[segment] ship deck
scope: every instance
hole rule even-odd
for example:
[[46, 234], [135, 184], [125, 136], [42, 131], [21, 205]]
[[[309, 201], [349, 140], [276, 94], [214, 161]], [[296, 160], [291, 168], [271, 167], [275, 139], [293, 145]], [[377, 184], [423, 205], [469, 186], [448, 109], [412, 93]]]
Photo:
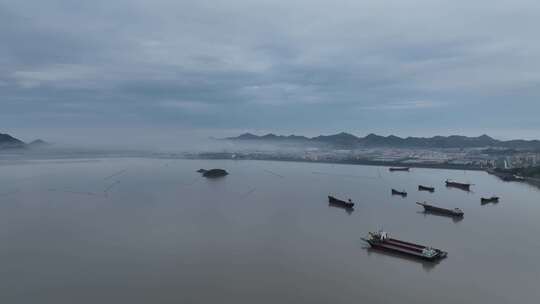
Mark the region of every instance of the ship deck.
[[427, 247], [422, 245], [407, 242], [395, 239], [389, 238], [382, 242], [370, 242], [372, 247], [401, 253], [421, 258], [431, 260], [444, 257], [445, 253], [437, 249], [438, 254], [432, 257], [423, 256], [422, 251]]

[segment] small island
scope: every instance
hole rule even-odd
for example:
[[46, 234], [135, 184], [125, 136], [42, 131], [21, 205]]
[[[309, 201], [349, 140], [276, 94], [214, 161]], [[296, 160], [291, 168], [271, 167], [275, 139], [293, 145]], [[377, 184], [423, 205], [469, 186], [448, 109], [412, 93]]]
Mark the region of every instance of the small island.
[[226, 170], [222, 169], [210, 169], [208, 170], [204, 169], [200, 169], [196, 171], [203, 174], [202, 175], [202, 176], [208, 178], [214, 178], [223, 177], [229, 174]]

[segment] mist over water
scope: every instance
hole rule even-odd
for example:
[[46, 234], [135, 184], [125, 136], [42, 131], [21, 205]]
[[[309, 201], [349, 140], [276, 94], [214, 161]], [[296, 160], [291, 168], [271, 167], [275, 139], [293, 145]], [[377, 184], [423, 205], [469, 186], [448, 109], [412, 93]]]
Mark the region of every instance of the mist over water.
[[[0, 302], [5, 303], [232, 303], [329, 303], [355, 303], [359, 301], [371, 303], [465, 303], [535, 303], [540, 295], [537, 286], [540, 268], [536, 260], [540, 240], [534, 236], [539, 234], [540, 190], [524, 184], [503, 182], [483, 172], [425, 169], [391, 173], [384, 167], [282, 162], [157, 159], [153, 158], [88, 158], [46, 160], [2, 161], [0, 165], [0, 256]], [[434, 264], [370, 250], [360, 238], [381, 227], [398, 238], [436, 247], [448, 251], [448, 258]], [[444, 206], [461, 208], [466, 213], [462, 221], [422, 213], [415, 201], [425, 201]], [[328, 205], [327, 194], [353, 199], [357, 205], [352, 213]], [[194, 171], [200, 168], [225, 168], [231, 173], [226, 178], [207, 180]], [[443, 187], [447, 178], [474, 183], [472, 192]], [[480, 196], [501, 196], [501, 203], [480, 205]], [[390, 188], [403, 189], [409, 192], [407, 199], [391, 195]], [[436, 186], [436, 193], [417, 192], [418, 184]]]
[[21, 140], [29, 142], [39, 137], [50, 145], [27, 150], [0, 151], [0, 161], [7, 155], [19, 156], [23, 158], [30, 154], [34, 157], [44, 156], [51, 157], [68, 157], [74, 153], [94, 154], [94, 155], [111, 153], [121, 157], [135, 153], [142, 155], [149, 155], [157, 153], [184, 153], [258, 151], [280, 151], [285, 152], [291, 150], [297, 151], [306, 149], [305, 145], [258, 141], [254, 142], [246, 142], [227, 140], [225, 138], [237, 136], [241, 134], [240, 130], [157, 128], [151, 128], [147, 129], [138, 127], [130, 129], [116, 128], [110, 129], [102, 128], [78, 129], [65, 131], [60, 129], [46, 129], [41, 133], [34, 130], [27, 132], [20, 130], [11, 133]]

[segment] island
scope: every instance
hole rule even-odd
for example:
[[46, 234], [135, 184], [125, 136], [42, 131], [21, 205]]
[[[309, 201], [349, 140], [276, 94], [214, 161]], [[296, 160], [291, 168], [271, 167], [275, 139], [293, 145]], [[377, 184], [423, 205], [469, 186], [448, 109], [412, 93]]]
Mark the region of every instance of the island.
[[200, 169], [196, 171], [203, 174], [202, 175], [202, 176], [208, 178], [214, 178], [223, 177], [229, 174], [226, 170], [222, 169], [210, 169], [208, 170], [204, 169]]

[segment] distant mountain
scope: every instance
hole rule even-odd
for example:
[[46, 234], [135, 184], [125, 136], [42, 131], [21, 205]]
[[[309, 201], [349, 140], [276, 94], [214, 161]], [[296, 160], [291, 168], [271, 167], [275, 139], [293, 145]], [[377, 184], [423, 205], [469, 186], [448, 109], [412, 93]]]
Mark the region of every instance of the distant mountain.
[[0, 133], [0, 150], [5, 149], [12, 149], [31, 148], [35, 149], [40, 148], [47, 146], [51, 145], [50, 144], [41, 139], [37, 139], [29, 143], [26, 143], [8, 134], [6, 134]]
[[237, 137], [232, 138], [228, 138], [228, 139], [245, 140], [255, 140], [260, 139], [260, 137], [256, 135], [249, 133], [246, 133], [242, 134]]
[[329, 145], [334, 147], [349, 148], [372, 147], [390, 147], [443, 148], [463, 148], [486, 147], [502, 147], [516, 149], [540, 149], [540, 140], [517, 140], [503, 141], [497, 140], [487, 135], [483, 135], [476, 137], [471, 137], [455, 135], [449, 136], [419, 137], [410, 137], [402, 138], [394, 135], [386, 136], [382, 136], [374, 134], [370, 134], [364, 137], [358, 137], [348, 133], [343, 132], [332, 135], [322, 135], [310, 138], [302, 136], [292, 135], [286, 136], [270, 134], [259, 136], [250, 133], [246, 133], [236, 137], [230, 137], [226, 140], [241, 141], [256, 141], [283, 142], [292, 143], [290, 142]]
[[343, 132], [340, 133], [326, 136], [322, 135], [309, 139], [310, 141], [314, 142], [318, 142], [322, 143], [336, 146], [341, 147], [345, 147], [354, 146], [358, 144], [358, 142], [359, 138], [351, 134]]
[[230, 137], [225, 139], [230, 140], [254, 140], [275, 141], [279, 141], [286, 142], [284, 141], [293, 142], [309, 141], [310, 139], [307, 137], [303, 136], [289, 135], [290, 136], [277, 135], [270, 133], [269, 133], [265, 135], [259, 136], [249, 133], [245, 133], [235, 137]]
[[27, 144], [28, 147], [34, 148], [38, 148], [47, 146], [51, 145], [49, 143], [44, 141], [45, 140], [37, 139]]
[[24, 142], [8, 134], [4, 134], [0, 133], [0, 149], [17, 148], [23, 148], [27, 145]]

